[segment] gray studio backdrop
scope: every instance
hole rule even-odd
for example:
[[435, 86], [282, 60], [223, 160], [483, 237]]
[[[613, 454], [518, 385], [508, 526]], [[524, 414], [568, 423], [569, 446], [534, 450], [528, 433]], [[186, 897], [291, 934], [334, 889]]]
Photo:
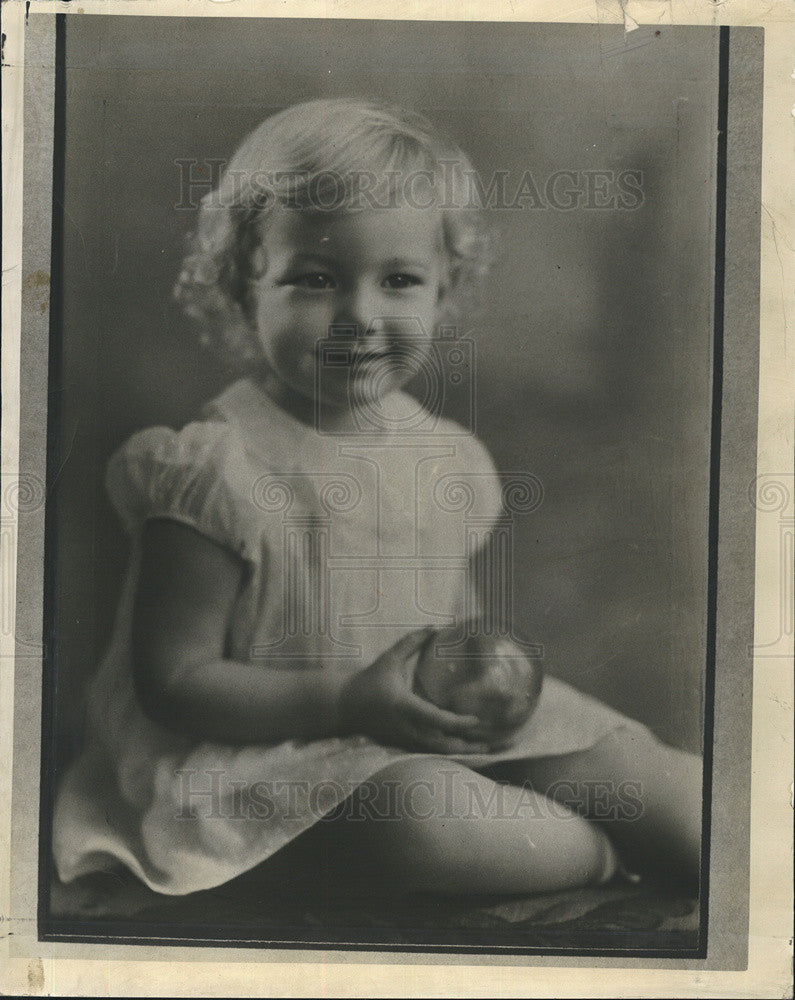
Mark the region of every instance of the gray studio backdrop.
[[[422, 110], [462, 144], [484, 178], [504, 170], [509, 192], [529, 170], [545, 205], [491, 211], [489, 220], [499, 233], [497, 261], [464, 331], [474, 339], [478, 431], [502, 472], [530, 472], [544, 484], [543, 504], [514, 520], [514, 618], [520, 630], [545, 646], [547, 670], [647, 723], [667, 742], [700, 749], [704, 682], [718, 33], [710, 28], [642, 28], [626, 36], [620, 27], [516, 24], [69, 17], [67, 39], [65, 255], [58, 532], [59, 725], [65, 754], [80, 735], [79, 693], [106, 643], [126, 557], [126, 541], [102, 490], [105, 461], [131, 432], [153, 424], [180, 426], [228, 381], [230, 375], [198, 349], [193, 329], [169, 297], [195, 213], [175, 207], [181, 200], [179, 160], [195, 159], [194, 177], [201, 180], [261, 119], [289, 104], [317, 96], [372, 95]], [[548, 177], [569, 170], [584, 190], [584, 171], [640, 171], [643, 198], [635, 208], [556, 207], [543, 198]]]

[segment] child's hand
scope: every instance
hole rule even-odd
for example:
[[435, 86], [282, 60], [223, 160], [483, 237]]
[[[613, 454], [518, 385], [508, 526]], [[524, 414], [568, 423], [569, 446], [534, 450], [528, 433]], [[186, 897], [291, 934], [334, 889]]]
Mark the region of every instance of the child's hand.
[[446, 754], [487, 753], [505, 741], [490, 737], [476, 716], [458, 714], [441, 709], [414, 693], [411, 657], [430, 636], [432, 629], [422, 629], [405, 636], [379, 657], [371, 666], [350, 678], [341, 691], [339, 706], [340, 719], [345, 730], [366, 735], [383, 744], [400, 746], [407, 749]]

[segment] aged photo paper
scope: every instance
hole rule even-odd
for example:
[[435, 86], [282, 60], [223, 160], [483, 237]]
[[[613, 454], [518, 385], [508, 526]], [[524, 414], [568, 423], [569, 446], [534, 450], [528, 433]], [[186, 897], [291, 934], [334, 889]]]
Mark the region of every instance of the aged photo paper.
[[56, 3], [3, 4], [2, 626], [0, 640], [2, 990], [12, 995], [653, 996], [790, 996], [792, 988], [793, 377], [792, 362], [792, 13], [788, 4], [615, 2], [418, 5], [388, 12], [369, 5], [223, 0]]

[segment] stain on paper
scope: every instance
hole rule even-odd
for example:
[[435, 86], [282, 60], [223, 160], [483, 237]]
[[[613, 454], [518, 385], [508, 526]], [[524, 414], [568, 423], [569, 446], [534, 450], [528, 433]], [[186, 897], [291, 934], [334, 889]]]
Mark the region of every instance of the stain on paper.
[[45, 985], [45, 978], [42, 960], [38, 956], [29, 960], [28, 967], [28, 988], [31, 995], [42, 993]]
[[50, 277], [47, 272], [41, 270], [37, 270], [25, 276], [22, 282], [22, 286], [23, 298], [27, 292], [34, 298], [33, 309], [37, 306], [40, 313], [44, 315], [49, 305], [49, 295]]

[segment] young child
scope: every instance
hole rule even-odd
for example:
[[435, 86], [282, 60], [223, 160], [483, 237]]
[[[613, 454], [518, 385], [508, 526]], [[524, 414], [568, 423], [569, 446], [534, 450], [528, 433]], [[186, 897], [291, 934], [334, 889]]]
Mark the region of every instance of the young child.
[[413, 375], [438, 371], [438, 329], [484, 269], [488, 243], [468, 185], [469, 160], [422, 117], [366, 101], [338, 98], [294, 106], [267, 120], [243, 142], [218, 186], [203, 202], [194, 241], [176, 290], [183, 306], [202, 323], [203, 336], [237, 362], [242, 376], [181, 431], [156, 426], [136, 434], [110, 459], [108, 492], [131, 537], [132, 555], [110, 645], [89, 692], [85, 749], [61, 782], [55, 813], [54, 857], [62, 881], [121, 862], [159, 893], [182, 894], [216, 886], [254, 869], [319, 823], [353, 879], [361, 872], [407, 891], [527, 894], [607, 881], [626, 863], [697, 876], [700, 839], [700, 758], [661, 745], [646, 728], [547, 676], [537, 708], [509, 745], [478, 718], [440, 709], [415, 692], [412, 671], [431, 628], [460, 624], [473, 615], [467, 557], [473, 522], [484, 539], [501, 510], [500, 483], [485, 448], [460, 426], [439, 416], [430, 395], [424, 408], [402, 389]]

